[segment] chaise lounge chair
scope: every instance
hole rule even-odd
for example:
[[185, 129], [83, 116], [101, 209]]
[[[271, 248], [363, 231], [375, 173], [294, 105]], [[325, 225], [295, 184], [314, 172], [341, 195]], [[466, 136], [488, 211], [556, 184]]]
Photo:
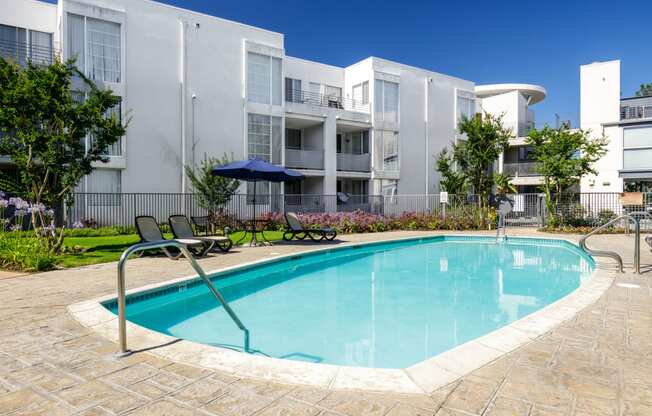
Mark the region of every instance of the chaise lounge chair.
[[332, 228], [307, 228], [303, 227], [296, 214], [292, 212], [285, 212], [285, 218], [288, 225], [288, 230], [284, 232], [283, 237], [284, 241], [289, 241], [295, 238], [303, 240], [307, 237], [316, 242], [324, 240], [332, 241], [337, 235], [337, 231]]
[[[139, 242], [153, 242], [166, 240], [155, 218], [151, 216], [137, 216], [135, 220], [136, 227], [141, 240]], [[185, 245], [192, 254], [201, 257], [207, 252], [205, 242], [195, 239], [176, 239], [180, 242]], [[167, 246], [160, 249], [171, 259], [176, 260], [182, 256], [181, 251], [177, 254], [173, 253]]]
[[232, 246], [232, 242], [228, 236], [196, 236], [189, 221], [185, 215], [173, 215], [169, 217], [169, 224], [175, 238], [201, 240], [207, 248], [206, 251], [210, 251], [215, 245], [223, 252], [228, 252]]

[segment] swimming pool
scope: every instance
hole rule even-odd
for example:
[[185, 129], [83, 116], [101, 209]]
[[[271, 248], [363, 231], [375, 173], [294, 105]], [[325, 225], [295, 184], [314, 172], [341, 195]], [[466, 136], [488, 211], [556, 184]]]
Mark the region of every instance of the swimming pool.
[[[509, 324], [563, 297], [576, 289], [591, 273], [594, 267], [593, 260], [571, 243], [559, 240], [510, 238], [497, 245], [494, 237], [435, 237], [338, 248], [295, 256], [213, 276], [213, 281], [251, 332], [251, 349], [257, 354], [293, 360], [361, 367], [390, 368], [407, 367]], [[243, 336], [201, 281], [194, 280], [151, 291], [130, 295], [127, 299], [127, 319], [144, 327], [180, 338], [207, 344], [237, 349], [242, 349]], [[115, 314], [117, 307], [114, 300], [103, 304]]]

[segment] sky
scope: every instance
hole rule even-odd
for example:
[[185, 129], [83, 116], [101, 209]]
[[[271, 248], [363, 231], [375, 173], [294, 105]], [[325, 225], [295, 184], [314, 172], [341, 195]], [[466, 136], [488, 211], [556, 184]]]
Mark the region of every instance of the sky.
[[555, 113], [563, 120], [570, 120], [573, 126], [579, 126], [579, 68], [581, 64], [616, 59], [621, 59], [621, 93], [623, 97], [633, 96], [641, 82], [652, 82], [652, 0], [607, 1], [559, 0], [480, 1], [372, 0], [325, 1], [295, 0], [163, 0], [162, 2], [267, 29], [285, 34], [285, 47], [287, 55], [344, 67], [372, 55], [473, 81], [478, 85], [494, 83], [528, 83], [542, 85], [548, 93], [544, 101], [534, 106], [537, 125], [555, 124]]

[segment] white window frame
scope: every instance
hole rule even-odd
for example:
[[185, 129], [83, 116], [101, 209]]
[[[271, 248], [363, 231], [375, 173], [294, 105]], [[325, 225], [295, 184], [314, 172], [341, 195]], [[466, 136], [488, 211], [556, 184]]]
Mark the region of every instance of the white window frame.
[[[385, 122], [398, 125], [400, 118], [400, 90], [401, 92], [400, 82], [393, 80], [384, 79], [383, 77], [379, 77], [377, 76], [374, 81], [375, 85], [374, 86], [374, 117], [380, 116], [380, 119], [375, 121]], [[389, 83], [396, 84], [397, 86], [396, 109], [395, 113], [396, 115], [394, 120], [387, 120], [387, 114], [385, 97], [386, 93], [385, 84]], [[376, 96], [376, 87], [377, 83], [381, 85], [380, 89], [381, 95], [380, 97]], [[376, 111], [375, 105], [380, 105], [382, 111]]]
[[[246, 50], [246, 59], [245, 76], [246, 74], [245, 91], [246, 100], [248, 103], [277, 106], [282, 106], [284, 101], [284, 92], [285, 88], [284, 81], [285, 80], [283, 66], [283, 59], [280, 57], [264, 53], [260, 51]], [[268, 88], [269, 98], [269, 102], [251, 101], [249, 87], [250, 89], [249, 68], [250, 54], [253, 54], [267, 58], [269, 65], [269, 84]], [[275, 72], [274, 67], [274, 60], [278, 60], [279, 64], [279, 80], [278, 103], [275, 103], [276, 95], [274, 91], [274, 76]]]
[[[78, 69], [84, 74], [90, 78], [89, 70], [90, 46], [88, 32], [88, 19], [107, 22], [118, 25], [120, 34], [119, 45], [120, 50], [118, 56], [119, 62], [117, 67], [119, 71], [118, 76], [118, 81], [106, 80], [105, 81], [103, 73], [102, 79], [95, 79], [94, 81], [108, 84], [121, 85], [124, 81], [124, 77], [125, 73], [124, 68], [125, 41], [124, 24], [123, 22], [89, 15], [76, 11], [67, 10], [65, 13], [66, 24], [64, 36], [65, 42], [67, 42], [69, 27], [68, 20], [70, 14], [83, 18], [84, 26], [83, 30], [84, 60], [84, 67]], [[73, 57], [71, 56], [67, 56], [67, 60]]]

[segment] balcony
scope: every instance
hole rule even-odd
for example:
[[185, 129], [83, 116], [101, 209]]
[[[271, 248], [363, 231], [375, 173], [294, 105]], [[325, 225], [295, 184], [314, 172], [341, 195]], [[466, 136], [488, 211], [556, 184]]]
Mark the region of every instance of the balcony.
[[637, 98], [626, 99], [621, 101], [620, 114], [620, 119], [625, 120], [648, 119], [652, 118], [652, 97], [635, 97]]
[[327, 95], [308, 91], [296, 90], [288, 90], [286, 93], [285, 101], [289, 103], [294, 103], [305, 104], [318, 107], [324, 107], [356, 112], [369, 113], [370, 111], [370, 103], [364, 104], [361, 101], [348, 98], [343, 98], [337, 95]]
[[536, 162], [521, 162], [507, 163], [507, 162], [503, 164], [503, 173], [507, 175], [519, 177], [530, 176], [541, 176], [536, 169]]
[[337, 153], [337, 170], [340, 171], [363, 172], [371, 172], [371, 155], [367, 153], [361, 154], [341, 153]]
[[11, 41], [0, 39], [0, 56], [6, 59], [15, 61], [20, 65], [25, 66], [29, 62], [40, 66], [53, 64], [54, 58], [59, 52], [52, 47], [46, 47], [19, 42]]
[[310, 150], [286, 148], [285, 155], [285, 166], [290, 168], [303, 169], [309, 169], [324, 170], [324, 150]]

